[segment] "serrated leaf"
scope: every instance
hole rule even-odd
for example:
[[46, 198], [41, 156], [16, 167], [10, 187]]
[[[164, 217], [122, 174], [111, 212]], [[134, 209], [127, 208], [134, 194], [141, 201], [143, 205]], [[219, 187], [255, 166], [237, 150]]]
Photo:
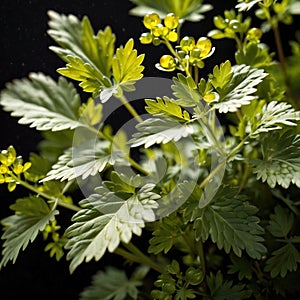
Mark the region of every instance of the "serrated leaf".
[[145, 14], [154, 12], [159, 14], [162, 18], [169, 13], [173, 13], [181, 19], [189, 20], [190, 21], [197, 22], [203, 19], [204, 17], [202, 13], [204, 13], [212, 9], [212, 6], [209, 4], [202, 5], [203, 0], [180, 0], [182, 1], [167, 0], [162, 2], [159, 0], [130, 0], [138, 6], [132, 9], [131, 9], [130, 13], [137, 16], [144, 16]]
[[297, 264], [300, 263], [300, 253], [293, 244], [289, 242], [289, 243], [282, 247], [276, 250], [272, 253], [272, 257], [267, 260], [267, 264], [265, 269], [266, 271], [271, 273], [271, 277], [274, 278], [279, 275], [284, 278], [288, 272], [296, 271], [297, 269]]
[[272, 101], [264, 106], [261, 113], [256, 116], [257, 121], [254, 124], [254, 128], [252, 128], [251, 136], [255, 138], [257, 134], [274, 130], [282, 129], [282, 125], [291, 126], [296, 126], [298, 121], [300, 120], [300, 111], [296, 111], [289, 103], [283, 102]]
[[50, 210], [48, 206], [42, 198], [32, 196], [17, 200], [15, 204], [10, 207], [17, 213], [4, 219], [1, 222], [5, 230], [1, 238], [4, 240], [3, 249], [2, 253], [3, 257], [0, 263], [0, 268], [6, 265], [9, 260], [12, 260], [14, 264], [20, 251], [21, 250], [25, 250], [29, 243], [34, 241], [39, 232], [43, 231], [47, 224], [51, 221], [53, 221], [58, 212], [58, 211], [54, 209]]
[[268, 74], [262, 69], [256, 69], [246, 65], [237, 65], [230, 67], [230, 63], [226, 62], [219, 67], [215, 66], [213, 74], [211, 77], [211, 82], [214, 87], [219, 95], [220, 96], [218, 102], [214, 103], [213, 106], [216, 109], [221, 113], [234, 112], [239, 108], [244, 105], [248, 104], [253, 100], [257, 98], [257, 96], [253, 94], [257, 91], [257, 86]]
[[144, 54], [137, 56], [137, 50], [133, 48], [134, 44], [134, 40], [130, 39], [123, 48], [122, 46], [116, 50], [115, 56], [112, 60], [112, 72], [115, 80], [117, 84], [120, 84], [123, 88], [127, 89], [131, 89], [135, 82], [143, 77], [142, 70], [143, 72], [144, 68], [141, 64], [144, 59]]
[[57, 163], [52, 166], [52, 170], [48, 172], [46, 176], [42, 181], [43, 182], [53, 180], [61, 180], [59, 181], [67, 180], [69, 181], [76, 178], [81, 177], [85, 179], [90, 176], [93, 176], [103, 171], [107, 164], [113, 162], [109, 147], [110, 147], [110, 142], [106, 141], [98, 141], [90, 140], [78, 146], [67, 149], [64, 154], [60, 156]]
[[38, 145], [38, 149], [40, 150], [40, 154], [45, 157], [47, 157], [50, 161], [50, 162], [54, 164], [57, 160], [59, 156], [63, 154], [64, 150], [72, 146], [73, 142], [74, 132], [73, 130], [65, 130], [61, 131], [42, 131], [41, 134], [43, 139], [42, 140]]
[[277, 205], [275, 208], [275, 214], [271, 214], [269, 224], [267, 227], [268, 231], [275, 237], [279, 238], [286, 237], [290, 231], [294, 223], [294, 218], [293, 214], [289, 212], [289, 210]]
[[173, 78], [174, 85], [171, 86], [174, 96], [178, 98], [177, 103], [185, 107], [190, 107], [195, 106], [200, 104], [201, 96], [198, 90], [197, 91], [197, 86], [195, 82], [191, 76], [189, 76], [185, 77], [183, 74], [179, 73], [178, 76]]
[[229, 266], [228, 274], [231, 274], [238, 273], [238, 278], [240, 281], [244, 279], [245, 278], [249, 280], [251, 280], [253, 271], [251, 262], [245, 257], [242, 257], [240, 258], [233, 255], [230, 256], [230, 257], [232, 264], [230, 265]]
[[248, 1], [242, 0], [238, 0], [239, 3], [235, 6], [239, 11], [247, 11], [249, 10], [258, 3], [263, 1], [261, 0], [252, 0]]
[[153, 232], [153, 237], [149, 241], [149, 245], [148, 252], [156, 255], [162, 252], [166, 254], [166, 253], [170, 252], [169, 251], [182, 235], [181, 226], [182, 225], [179, 219], [175, 213], [169, 216], [159, 220], [155, 225], [155, 228]]
[[162, 98], [157, 97], [156, 100], [150, 99], [146, 99], [145, 101], [147, 105], [145, 108], [147, 112], [153, 115], [163, 115], [172, 117], [178, 120], [179, 121], [189, 121], [190, 119], [189, 113], [181, 108], [180, 105], [178, 105], [176, 100], [168, 98], [166, 96]]
[[208, 277], [207, 275], [207, 284], [208, 286], [210, 291], [211, 299], [218, 300], [234, 300], [247, 299], [251, 296], [251, 292], [249, 290], [245, 290], [245, 285], [239, 284], [234, 286], [232, 281], [225, 281], [224, 282], [222, 273], [219, 270], [215, 276], [212, 272]]
[[87, 103], [82, 104], [81, 108], [80, 109], [80, 120], [81, 122], [90, 126], [93, 126], [97, 124], [101, 121], [102, 117], [102, 111], [103, 107], [101, 103], [96, 104], [94, 99], [90, 98], [89, 98], [87, 102]]
[[60, 56], [63, 60], [67, 62], [67, 67], [59, 70], [63, 75], [82, 82], [81, 85], [85, 91], [92, 92], [97, 96], [103, 87], [112, 86], [110, 81], [112, 60], [114, 53], [115, 36], [112, 32], [110, 27], [106, 27], [103, 32], [102, 30], [95, 34], [88, 18], [84, 17], [81, 22], [75, 15], [67, 15], [59, 14], [53, 11], [48, 12], [50, 18], [48, 34], [54, 39], [60, 47], [53, 46], [49, 48]]
[[60, 77], [57, 83], [51, 78], [40, 73], [31, 73], [28, 79], [17, 80], [12, 83], [9, 83], [6, 88], [1, 94], [0, 103], [5, 111], [11, 112], [11, 115], [15, 117], [22, 117], [19, 121], [20, 124], [30, 124], [30, 127], [34, 127], [38, 130], [46, 130], [59, 131], [67, 129], [74, 129], [83, 125], [78, 120], [78, 111], [80, 103], [80, 98], [72, 84], [67, 82], [64, 78]]
[[109, 299], [118, 300], [122, 300], [129, 296], [133, 299], [137, 299], [138, 293], [137, 287], [143, 285], [142, 281], [135, 278], [128, 278], [124, 270], [119, 270], [112, 267], [108, 267], [105, 272], [101, 271], [96, 273], [93, 277], [91, 286], [87, 287], [80, 295], [80, 300], [96, 300], [100, 299], [111, 300]]
[[262, 243], [264, 240], [262, 236], [264, 232], [263, 228], [259, 224], [259, 218], [255, 216], [257, 208], [248, 203], [243, 195], [236, 195], [235, 190], [227, 190], [221, 189], [210, 204], [202, 209], [198, 209], [194, 225], [196, 233], [196, 238], [205, 241], [210, 237], [219, 249], [224, 249], [227, 254], [232, 250], [240, 258], [242, 254], [242, 250], [245, 250], [249, 256], [255, 259], [260, 259], [266, 251], [265, 247]]
[[147, 184], [140, 189], [138, 193], [125, 200], [120, 198], [102, 186], [96, 189], [96, 194], [92, 194], [89, 198], [82, 200], [80, 204], [82, 208], [72, 219], [75, 223], [68, 228], [66, 233], [69, 238], [66, 248], [70, 250], [66, 258], [72, 261], [69, 268], [72, 273], [85, 259], [86, 263], [92, 259], [98, 260], [102, 258], [106, 251], [114, 252], [121, 241], [127, 243], [132, 239], [132, 234], [141, 235], [145, 222], [149, 222], [154, 221], [155, 217], [154, 210], [158, 205], [156, 201], [160, 196], [152, 192], [154, 185]]
[[137, 147], [143, 145], [147, 148], [155, 144], [159, 144], [161, 143], [165, 144], [171, 141], [178, 141], [182, 138], [186, 137], [194, 132], [193, 126], [189, 125], [182, 124], [174, 120], [167, 118], [150, 118], [138, 124], [136, 127], [139, 132], [133, 134], [133, 138], [128, 142], [133, 147]]
[[253, 172], [257, 174], [257, 179], [261, 179], [263, 182], [267, 182], [270, 187], [274, 188], [278, 184], [285, 188], [289, 187], [292, 182], [295, 186], [300, 187], [300, 159], [299, 155], [300, 147], [300, 135], [295, 135], [288, 131], [283, 134], [276, 132], [272, 132], [265, 135], [262, 141], [263, 155], [263, 159], [254, 159], [250, 161], [253, 166]]

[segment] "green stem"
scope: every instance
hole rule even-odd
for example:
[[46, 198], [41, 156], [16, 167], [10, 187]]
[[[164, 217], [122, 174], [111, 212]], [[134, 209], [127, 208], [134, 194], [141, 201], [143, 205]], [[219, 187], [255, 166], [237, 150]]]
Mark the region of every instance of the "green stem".
[[199, 242], [197, 244], [197, 251], [200, 258], [201, 267], [203, 274], [203, 280], [205, 279], [206, 273], [206, 266], [204, 250], [202, 241], [200, 239]]
[[240, 149], [248, 139], [251, 136], [249, 135], [248, 135], [232, 150], [222, 162], [220, 162], [218, 166], [202, 181], [199, 187], [200, 187], [202, 190], [209, 181], [211, 179], [215, 176], [228, 160], [232, 158]]
[[65, 202], [58, 198], [53, 196], [51, 196], [41, 191], [37, 188], [22, 180], [13, 174], [11, 174], [11, 177], [19, 184], [20, 184], [27, 189], [41, 196], [46, 199], [50, 200], [51, 201], [57, 201], [57, 203], [58, 205], [63, 207], [77, 212], [81, 209], [77, 206], [70, 203]]
[[[99, 137], [108, 141], [115, 145], [116, 147], [120, 149], [121, 147], [112, 137], [105, 134], [101, 131], [96, 129], [93, 127], [87, 127], [90, 131], [96, 133]], [[143, 168], [134, 160], [128, 155], [125, 155], [124, 158], [125, 159], [137, 170], [141, 173], [147, 176], [148, 174], [149, 176], [149, 172]]]
[[[176, 52], [171, 44], [168, 40], [169, 39], [164, 38], [164, 42], [167, 47], [173, 56], [177, 58], [177, 59], [181, 64], [181, 59]], [[189, 72], [189, 67], [181, 66], [183, 67], [186, 74], [188, 76], [192, 77], [190, 71]]]
[[143, 121], [142, 119], [136, 111], [127, 100], [123, 94], [124, 93], [121, 93], [116, 96], [122, 103], [133, 117], [135, 118], [137, 122], [141, 123]]
[[[124, 244], [124, 248], [125, 246], [130, 252], [127, 251], [123, 249], [119, 248], [114, 252], [118, 254], [119, 254], [130, 260], [135, 262], [142, 263], [149, 266], [150, 267], [154, 270], [160, 273], [164, 273], [164, 268], [159, 265], [155, 262], [149, 257], [147, 256], [137, 248], [134, 244], [130, 243], [126, 244]], [[123, 256], [126, 255], [127, 257]]]

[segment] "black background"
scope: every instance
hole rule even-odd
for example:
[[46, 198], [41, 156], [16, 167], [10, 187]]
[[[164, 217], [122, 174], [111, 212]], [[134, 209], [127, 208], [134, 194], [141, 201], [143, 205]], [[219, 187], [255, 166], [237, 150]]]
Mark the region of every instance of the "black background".
[[[42, 72], [55, 78], [59, 77], [55, 70], [65, 64], [47, 48], [54, 43], [47, 34], [47, 11], [51, 9], [60, 13], [73, 14], [80, 18], [87, 15], [90, 19], [95, 31], [110, 25], [117, 36], [116, 45], [124, 44], [132, 36], [136, 41], [135, 46], [140, 53], [147, 53], [143, 64], [147, 67], [144, 72], [145, 76], [167, 76], [154, 68], [154, 64], [158, 61], [161, 55], [165, 53], [163, 47], [143, 46], [138, 41], [139, 35], [145, 31], [140, 18], [129, 16], [127, 11], [134, 6], [129, 0], [94, 1], [96, 0], [1, 0], [0, 5], [0, 89], [3, 89], [6, 83], [16, 78], [26, 77], [30, 72]], [[112, 255], [106, 255], [100, 262], [83, 264], [70, 277], [68, 267], [68, 262], [62, 261], [58, 263], [42, 250], [46, 246], [40, 237], [34, 243], [29, 245], [25, 251], [21, 253], [14, 265], [10, 262], [0, 272], [0, 299], [19, 299], [27, 297], [31, 299], [77, 299], [81, 290], [90, 283], [91, 277], [97, 270], [102, 269], [107, 263], [111, 263]], [[0, 149], [6, 149], [10, 144], [14, 145], [18, 153], [26, 159], [29, 153], [37, 151], [36, 146], [41, 138], [37, 131], [18, 124], [16, 119], [10, 117], [8, 113], [0, 112]], [[212, 27], [212, 16], [230, 8], [234, 1], [216, 1], [207, 1], [212, 4], [217, 3], [214, 10], [206, 15], [206, 20], [196, 24], [186, 23], [182, 32], [196, 37], [205, 36]], [[203, 72], [211, 72], [210, 67], [228, 58], [232, 59], [232, 53], [235, 45], [230, 41], [213, 41], [217, 51], [208, 61], [207, 66]], [[8, 193], [5, 186], [0, 186], [0, 218], [10, 215], [8, 207], [17, 197], [28, 194], [21, 187], [15, 193]], [[284, 43], [293, 38], [290, 33], [283, 35]], [[115, 265], [122, 263], [113, 257]], [[272, 36], [269, 36], [269, 40], [272, 44]], [[71, 216], [66, 212], [67, 219]]]

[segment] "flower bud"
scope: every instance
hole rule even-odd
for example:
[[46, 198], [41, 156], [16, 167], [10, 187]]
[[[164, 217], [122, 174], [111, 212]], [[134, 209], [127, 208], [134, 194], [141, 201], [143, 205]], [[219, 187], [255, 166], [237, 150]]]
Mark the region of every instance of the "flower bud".
[[163, 55], [160, 59], [160, 64], [163, 68], [168, 69], [173, 69], [176, 65], [174, 58], [170, 55]]
[[167, 37], [169, 41], [174, 42], [176, 42], [178, 39], [178, 34], [174, 31], [170, 31]]
[[145, 33], [143, 33], [140, 38], [140, 42], [143, 44], [148, 44], [152, 43], [152, 34], [149, 32]]
[[169, 14], [165, 17], [164, 22], [165, 26], [169, 28], [170, 29], [174, 29], [178, 27], [179, 23], [179, 17], [176, 16], [172, 13]]
[[207, 56], [210, 52], [212, 48], [212, 44], [210, 40], [209, 39], [205, 37], [202, 37], [198, 39], [196, 46], [201, 52], [200, 57], [202, 58]]
[[183, 51], [188, 52], [192, 50], [195, 46], [195, 41], [193, 37], [191, 37], [185, 36], [180, 42], [180, 46]]
[[149, 29], [153, 29], [156, 26], [161, 23], [161, 20], [158, 14], [154, 13], [150, 13], [152, 14], [148, 14], [144, 16], [143, 23], [145, 27]]

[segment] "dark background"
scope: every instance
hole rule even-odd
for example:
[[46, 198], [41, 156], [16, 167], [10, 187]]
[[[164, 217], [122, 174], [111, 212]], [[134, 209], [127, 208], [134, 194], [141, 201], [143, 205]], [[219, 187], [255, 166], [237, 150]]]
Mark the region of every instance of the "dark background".
[[[135, 46], [140, 53], [146, 53], [144, 76], [168, 76], [155, 69], [154, 65], [165, 52], [162, 47], [145, 46], [138, 43], [138, 38], [144, 30], [141, 19], [128, 15], [128, 10], [134, 6], [129, 0], [117, 0], [103, 1], [88, 0], [1, 0], [0, 5], [0, 89], [4, 88], [6, 83], [16, 78], [26, 77], [30, 72], [42, 72], [57, 79], [56, 69], [65, 64], [47, 48], [54, 43], [47, 34], [47, 11], [51, 9], [60, 13], [73, 14], [81, 18], [85, 15], [89, 17], [95, 30], [102, 29], [109, 24], [117, 36], [116, 45], [124, 44], [132, 36], [136, 41]], [[19, 299], [27, 297], [31, 299], [76, 299], [85, 286], [90, 284], [91, 277], [98, 269], [103, 269], [106, 264], [111, 263], [112, 255], [106, 255], [100, 262], [83, 264], [77, 269], [73, 275], [69, 276], [68, 263], [64, 259], [58, 263], [42, 250], [46, 246], [40, 237], [34, 243], [29, 245], [24, 252], [21, 252], [15, 264], [10, 263], [0, 271], [0, 299]], [[16, 119], [10, 117], [8, 113], [0, 111], [0, 149], [6, 149], [10, 144], [14, 145], [18, 153], [26, 159], [30, 152], [37, 151], [36, 145], [41, 138], [38, 132], [33, 129], [18, 124]], [[206, 20], [199, 23], [187, 23], [182, 30], [182, 34], [186, 33], [196, 37], [205, 36], [212, 27], [212, 16], [226, 9], [230, 8], [235, 1], [216, 1], [206, 1], [213, 4], [217, 3], [214, 10], [206, 15]], [[217, 51], [209, 61], [204, 72], [210, 72], [212, 66], [227, 59], [232, 59], [232, 53], [235, 45], [230, 41], [213, 41]], [[20, 186], [15, 193], [8, 193], [3, 184], [0, 188], [0, 215], [1, 219], [10, 214], [8, 207], [18, 197], [28, 195]], [[284, 35], [284, 43], [293, 38], [290, 33]], [[122, 263], [113, 256], [114, 264]], [[272, 45], [272, 35], [268, 38]], [[72, 215], [65, 214], [67, 219]], [[78, 88], [79, 93], [82, 89]]]

